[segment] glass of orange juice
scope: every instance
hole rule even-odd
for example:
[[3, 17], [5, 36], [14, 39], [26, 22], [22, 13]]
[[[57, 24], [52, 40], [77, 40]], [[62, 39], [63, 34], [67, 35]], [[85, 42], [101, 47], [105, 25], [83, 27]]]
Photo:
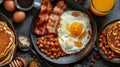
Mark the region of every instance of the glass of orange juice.
[[115, 5], [115, 0], [91, 0], [90, 5], [90, 10], [94, 15], [99, 16], [104, 16], [110, 13], [110, 12], [113, 8]]

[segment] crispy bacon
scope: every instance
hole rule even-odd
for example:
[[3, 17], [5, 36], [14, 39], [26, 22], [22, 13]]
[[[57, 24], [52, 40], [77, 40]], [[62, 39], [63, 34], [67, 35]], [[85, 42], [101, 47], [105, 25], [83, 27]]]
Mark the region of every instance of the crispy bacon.
[[51, 13], [52, 9], [52, 5], [49, 0], [42, 0], [41, 11], [40, 9], [40, 14], [42, 14], [47, 12], [48, 14]]
[[56, 29], [57, 26], [59, 21], [60, 16], [63, 12], [63, 11], [66, 7], [66, 3], [65, 5], [64, 1], [59, 1], [54, 8], [52, 14], [50, 15], [49, 20], [47, 26], [48, 33], [56, 33], [57, 32]]
[[34, 31], [34, 33], [36, 33], [38, 35], [43, 35], [47, 33], [46, 24], [38, 26], [37, 26]]
[[47, 14], [43, 14], [39, 16], [40, 20], [39, 21], [40, 24], [48, 22], [49, 15]]
[[49, 0], [42, 0], [42, 3], [41, 8], [39, 14], [39, 19], [41, 19], [37, 22], [36, 27], [34, 31], [37, 35], [45, 35], [47, 32], [47, 34], [52, 33], [56, 34], [56, 31], [60, 16], [63, 12], [66, 7], [66, 3], [65, 5], [64, 1], [59, 1], [54, 8], [52, 12], [52, 5]]
[[36, 27], [34, 33], [38, 35], [43, 35], [47, 33], [46, 26], [47, 21], [48, 23], [49, 15], [51, 14], [52, 10], [52, 5], [49, 0], [42, 0], [42, 3], [41, 8], [39, 14], [39, 19], [41, 19], [37, 22]]

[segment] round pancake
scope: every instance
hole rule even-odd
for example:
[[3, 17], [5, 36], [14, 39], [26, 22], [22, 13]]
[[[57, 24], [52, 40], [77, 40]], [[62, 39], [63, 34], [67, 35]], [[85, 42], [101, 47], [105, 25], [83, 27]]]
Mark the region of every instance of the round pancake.
[[120, 21], [118, 21], [116, 22], [111, 25], [110, 26], [107, 32], [108, 32], [107, 35], [107, 40], [108, 44], [113, 51], [115, 51], [115, 52], [120, 54]]
[[0, 61], [0, 66], [3, 66], [11, 62], [13, 58], [15, 48], [15, 44], [13, 44], [12, 51], [11, 49], [7, 56], [3, 61]]
[[10, 49], [7, 54], [0, 58], [0, 62], [4, 60], [8, 55], [11, 50], [13, 49], [14, 45], [10, 45], [12, 46], [8, 49]]
[[11, 46], [11, 44], [12, 46], [15, 41], [15, 37], [13, 31], [9, 28], [5, 22], [0, 21], [0, 36], [1, 34], [0, 39], [0, 58], [1, 58], [7, 55], [7, 54], [11, 49], [10, 50]]

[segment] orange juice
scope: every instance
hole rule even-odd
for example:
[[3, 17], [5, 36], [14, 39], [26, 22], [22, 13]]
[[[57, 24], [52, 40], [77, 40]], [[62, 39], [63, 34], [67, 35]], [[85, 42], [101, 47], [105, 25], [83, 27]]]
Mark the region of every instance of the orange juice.
[[115, 0], [91, 0], [90, 5], [90, 11], [97, 16], [104, 16], [110, 13], [110, 12], [114, 6], [115, 4]]

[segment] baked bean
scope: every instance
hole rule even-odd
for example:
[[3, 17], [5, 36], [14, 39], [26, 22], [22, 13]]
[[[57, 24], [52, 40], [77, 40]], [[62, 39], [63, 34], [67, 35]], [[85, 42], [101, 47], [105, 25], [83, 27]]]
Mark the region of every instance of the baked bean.
[[46, 44], [46, 40], [45, 41], [44, 39], [43, 44]]
[[39, 45], [39, 41], [37, 41], [37, 45]]
[[64, 54], [62, 51], [61, 56], [65, 56], [65, 52]]
[[50, 42], [51, 46], [54, 46], [54, 43], [52, 42]]
[[41, 52], [45, 52], [45, 49], [41, 49], [40, 48]]
[[55, 46], [59, 46], [59, 42], [58, 44], [56, 41]]
[[54, 39], [52, 38], [50, 38], [50, 41], [54, 41]]
[[43, 40], [39, 39], [39, 42], [43, 44]]
[[50, 45], [50, 43], [51, 42], [47, 41], [47, 45]]
[[102, 45], [102, 50], [105, 51], [107, 49], [103, 46]]
[[108, 55], [108, 52], [106, 50], [104, 51], [105, 55]]
[[52, 55], [50, 55], [50, 58], [54, 59], [55, 57]]
[[100, 35], [99, 38], [103, 38], [104, 36], [105, 35]]
[[110, 56], [107, 57], [111, 60], [114, 59]]
[[44, 37], [42, 35], [41, 40], [44, 40]]
[[105, 48], [109, 48], [109, 46], [107, 45], [105, 45]]
[[49, 46], [47, 45], [44, 47], [47, 49], [49, 49]]
[[60, 56], [59, 52], [56, 56], [56, 58], [59, 58]]
[[45, 52], [47, 55], [48, 51], [49, 50], [45, 50], [44, 54]]
[[54, 36], [50, 34], [48, 35], [42, 36], [37, 39], [38, 44], [37, 42], [38, 47], [41, 51], [42, 52], [44, 53], [51, 58], [59, 58], [60, 56], [64, 56], [67, 54], [65, 53], [64, 53], [60, 45], [59, 44], [58, 39]]
[[105, 30], [104, 32], [103, 30], [101, 34], [105, 36], [106, 34]]
[[52, 53], [50, 52], [48, 52], [47, 55], [48, 56], [52, 55]]
[[55, 48], [51, 48], [52, 53], [53, 52], [56, 52], [56, 49]]
[[102, 42], [102, 40], [103, 39], [99, 38], [99, 41]]
[[99, 48], [102, 48], [103, 44], [104, 43], [100, 43], [99, 46]]
[[39, 44], [40, 48], [44, 47], [43, 46], [43, 44]]
[[109, 49], [108, 54], [109, 55], [113, 54], [112, 53]]
[[54, 39], [56, 43], [58, 40], [57, 38]]
[[58, 53], [53, 53], [54, 56], [58, 55], [56, 54]]

